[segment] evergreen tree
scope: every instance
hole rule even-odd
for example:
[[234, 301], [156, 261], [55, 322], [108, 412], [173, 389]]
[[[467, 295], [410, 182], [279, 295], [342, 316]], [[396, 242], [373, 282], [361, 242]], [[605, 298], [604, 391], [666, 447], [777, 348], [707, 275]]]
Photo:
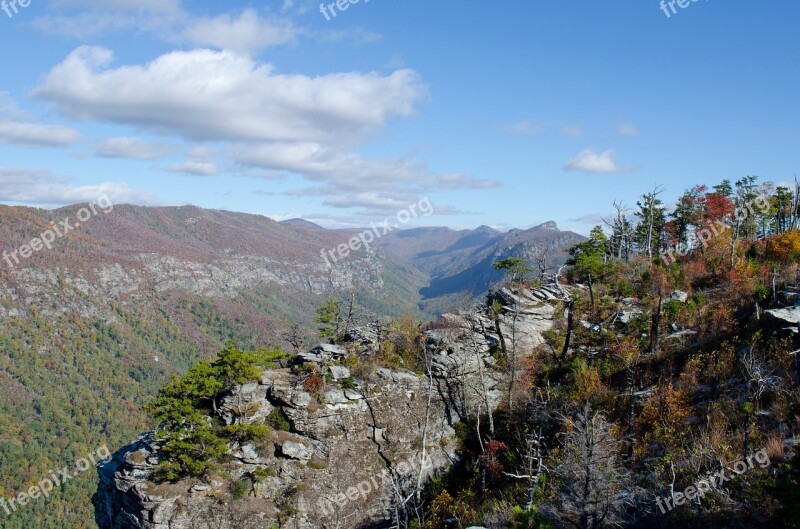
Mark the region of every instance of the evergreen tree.
[[689, 238], [690, 228], [694, 227], [698, 227], [701, 223], [705, 213], [705, 186], [697, 186], [688, 190], [678, 199], [676, 207], [674, 211], [670, 216], [673, 220], [674, 235], [676, 243], [689, 244]]
[[217, 412], [217, 400], [235, 386], [259, 379], [263, 369], [271, 366], [272, 362], [286, 356], [279, 348], [271, 350], [243, 351], [237, 349], [230, 340], [213, 362], [201, 362], [192, 367], [188, 373], [182, 377], [173, 376], [170, 382], [161, 389], [156, 399], [143, 408], [160, 423], [154, 436], [161, 446], [161, 461], [156, 472], [156, 479], [160, 481], [175, 481], [187, 476], [201, 476], [217, 468], [228, 459], [227, 453], [231, 442], [240, 444], [264, 439], [270, 434], [265, 425], [251, 424], [225, 425]]
[[789, 188], [783, 186], [779, 186], [771, 198], [771, 202], [774, 219], [771, 227], [771, 231], [776, 234], [781, 234], [785, 232], [789, 229], [790, 220], [792, 216], [793, 196]]
[[314, 322], [319, 324], [319, 333], [322, 338], [329, 338], [335, 342], [339, 337], [343, 321], [341, 315], [342, 309], [342, 305], [340, 301], [329, 297], [323, 305], [316, 309], [317, 317], [314, 318]]
[[567, 264], [572, 265], [579, 276], [586, 281], [589, 287], [591, 304], [594, 308], [594, 291], [593, 287], [596, 282], [603, 279], [607, 275], [609, 268], [607, 259], [608, 253], [608, 243], [607, 238], [601, 226], [596, 226], [591, 230], [589, 240], [578, 244], [572, 247], [569, 251], [571, 257], [568, 259]]
[[523, 259], [516, 257], [510, 257], [494, 262], [493, 265], [494, 269], [503, 271], [510, 276], [512, 282], [523, 282], [526, 275], [533, 272], [533, 269], [527, 265]]

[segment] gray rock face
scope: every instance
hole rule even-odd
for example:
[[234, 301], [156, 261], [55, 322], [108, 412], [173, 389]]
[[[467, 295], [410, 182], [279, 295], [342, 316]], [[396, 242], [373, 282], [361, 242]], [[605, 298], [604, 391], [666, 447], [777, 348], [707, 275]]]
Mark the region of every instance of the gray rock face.
[[[278, 407], [290, 426], [289, 431], [276, 430], [267, 445], [231, 447], [232, 459], [224, 476], [157, 484], [151, 479], [159, 459], [159, 447], [150, 435], [119, 451], [101, 470], [96, 503], [101, 529], [244, 529], [277, 526], [281, 512], [292, 511], [294, 528], [315, 529], [338, 521], [340, 529], [353, 529], [365, 523], [390, 521], [393, 494], [390, 477], [406, 486], [448, 468], [455, 457], [455, 424], [480, 408], [495, 407], [502, 399], [508, 376], [495, 368], [501, 337], [497, 332], [498, 325], [507, 347], [515, 347], [522, 356], [542, 341], [541, 333], [553, 324], [555, 291], [501, 291], [505, 312], [496, 321], [484, 311], [443, 317], [439, 327], [427, 332], [427, 344], [432, 360], [429, 374], [379, 368], [366, 372], [359, 370], [353, 386], [342, 387], [341, 381], [352, 376], [351, 371], [337, 363], [367, 344], [369, 340], [353, 340], [349, 346], [320, 345], [312, 351], [298, 355], [298, 363], [312, 362], [331, 375], [320, 393], [311, 393], [304, 385], [305, 375], [286, 368], [264, 372], [260, 381], [238, 387], [220, 401], [219, 416], [228, 424], [261, 422]], [[236, 501], [230, 497], [230, 486], [261, 468], [268, 469], [269, 478], [252, 486], [252, 493]]]
[[339, 360], [345, 357], [348, 352], [343, 346], [331, 344], [321, 344], [308, 352], [299, 353], [298, 358], [305, 362], [315, 363], [320, 364], [334, 360]]
[[329, 367], [330, 374], [336, 381], [348, 378], [352, 375], [348, 368], [341, 366], [333, 365]]
[[800, 307], [796, 306], [786, 308], [767, 310], [764, 313], [765, 318], [771, 319], [783, 324], [794, 326], [800, 325]]
[[281, 451], [282, 455], [288, 458], [298, 460], [307, 461], [313, 456], [313, 450], [304, 444], [303, 443], [286, 440], [281, 446]]

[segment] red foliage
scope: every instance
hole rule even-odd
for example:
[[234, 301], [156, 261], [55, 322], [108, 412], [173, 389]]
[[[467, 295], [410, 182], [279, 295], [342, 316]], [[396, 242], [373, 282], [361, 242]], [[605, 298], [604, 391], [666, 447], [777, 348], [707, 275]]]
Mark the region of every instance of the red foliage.
[[489, 454], [495, 455], [501, 452], [506, 452], [510, 450], [507, 444], [496, 440], [492, 440], [487, 443], [486, 448], [486, 453]]
[[712, 193], [705, 196], [706, 214], [706, 219], [713, 221], [724, 221], [732, 216], [734, 212], [734, 207], [730, 200], [724, 195], [717, 193]]

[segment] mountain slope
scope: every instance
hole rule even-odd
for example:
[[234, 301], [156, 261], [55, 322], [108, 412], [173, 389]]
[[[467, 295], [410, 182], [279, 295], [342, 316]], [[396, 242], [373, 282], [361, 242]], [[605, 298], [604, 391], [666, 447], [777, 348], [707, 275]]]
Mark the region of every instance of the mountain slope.
[[560, 231], [554, 222], [548, 222], [527, 230], [512, 230], [504, 234], [484, 225], [474, 230], [457, 231], [446, 228], [422, 228], [396, 232], [380, 240], [378, 244], [388, 252], [407, 260], [423, 271], [430, 275], [430, 284], [421, 290], [423, 307], [430, 312], [443, 312], [454, 307], [472, 303], [502, 278], [502, 274], [491, 267], [494, 261], [511, 256], [518, 256], [532, 263], [539, 255], [544, 255], [548, 265], [552, 270], [565, 262], [570, 246], [586, 239], [576, 233]]
[[[340, 235], [327, 232], [313, 234], [257, 216], [191, 208], [145, 208], [121, 206], [106, 214], [100, 213], [28, 258], [20, 257], [19, 248], [64, 219], [76, 220], [79, 207], [53, 211], [0, 207], [0, 245], [12, 263], [0, 262], [0, 440], [0, 496], [10, 499], [62, 467], [70, 467], [102, 446], [117, 447], [151, 425], [139, 409], [173, 373], [181, 373], [198, 360], [216, 354], [228, 338], [247, 349], [276, 343], [289, 324], [300, 323], [306, 338], [311, 336], [313, 311], [329, 292], [355, 291], [357, 302], [381, 316], [415, 311], [425, 276], [407, 264], [387, 261], [374, 254], [363, 253], [329, 268], [320, 257], [320, 250], [340, 243]], [[0, 526], [7, 529], [82, 527], [92, 518], [90, 501], [95, 477], [88, 471], [68, 482], [58, 493], [7, 515], [0, 509]]]
[[[0, 496], [13, 497], [59, 468], [70, 465], [104, 445], [114, 449], [152, 426], [139, 409], [173, 373], [181, 373], [198, 360], [216, 354], [226, 340], [232, 339], [243, 349], [278, 343], [290, 324], [298, 324], [306, 341], [314, 334], [313, 311], [329, 294], [345, 297], [352, 292], [359, 306], [373, 316], [395, 317], [425, 309], [444, 311], [452, 301], [478, 298], [498, 276], [491, 268], [492, 259], [507, 254], [520, 254], [544, 246], [553, 248], [553, 259], [562, 259], [564, 247], [578, 236], [553, 230], [534, 229], [503, 234], [485, 227], [470, 231], [430, 228], [397, 232], [382, 238], [373, 250], [361, 250], [330, 265], [320, 256], [323, 250], [335, 248], [353, 236], [354, 230], [326, 230], [306, 222], [277, 223], [265, 217], [190, 207], [155, 208], [118, 206], [107, 213], [99, 210], [85, 221], [78, 221], [80, 205], [52, 211], [0, 206], [0, 289], [0, 450]], [[0, 523], [7, 529], [80, 527], [92, 518], [88, 501], [95, 481], [89, 472], [68, 482], [59, 493], [11, 514]], [[26, 257], [19, 250], [66, 220], [78, 226]]]

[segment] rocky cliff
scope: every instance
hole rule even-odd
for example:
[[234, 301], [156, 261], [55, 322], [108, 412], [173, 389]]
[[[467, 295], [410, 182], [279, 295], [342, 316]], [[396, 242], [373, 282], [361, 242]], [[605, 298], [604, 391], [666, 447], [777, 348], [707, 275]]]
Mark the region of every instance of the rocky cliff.
[[[557, 286], [538, 290], [502, 290], [495, 295], [505, 308], [497, 318], [484, 309], [446, 316], [425, 332], [425, 368], [422, 373], [377, 366], [373, 359], [380, 354], [379, 330], [369, 327], [352, 330], [343, 345], [324, 344], [295, 356], [295, 369], [266, 370], [258, 382], [239, 386], [223, 399], [217, 413], [227, 424], [267, 422], [274, 427], [268, 444], [230, 448], [231, 461], [226, 471], [206, 478], [159, 484], [151, 480], [159, 458], [159, 445], [150, 434], [119, 451], [101, 470], [96, 502], [98, 522], [103, 529], [209, 529], [283, 527], [291, 519], [297, 528], [342, 528], [379, 527], [393, 518], [393, 509], [430, 476], [446, 470], [456, 459], [455, 425], [465, 417], [499, 406], [507, 383], [506, 371], [500, 368], [501, 346], [526, 354], [542, 341], [541, 333], [551, 327], [562, 293]], [[325, 373], [325, 387], [314, 389], [304, 383], [304, 370]], [[236, 494], [237, 483], [248, 483], [248, 489]]]

